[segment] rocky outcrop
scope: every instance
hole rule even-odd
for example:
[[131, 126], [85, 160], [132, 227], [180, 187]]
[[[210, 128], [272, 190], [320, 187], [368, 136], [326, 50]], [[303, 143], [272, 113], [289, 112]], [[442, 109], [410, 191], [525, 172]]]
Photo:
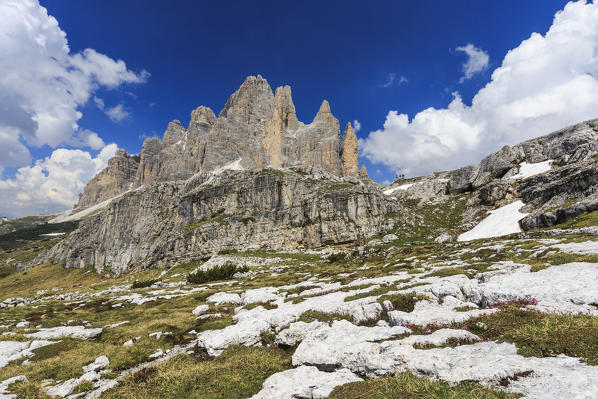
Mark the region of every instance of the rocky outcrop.
[[591, 212], [598, 210], [598, 196], [595, 195], [572, 205], [553, 210], [543, 211], [536, 212], [523, 218], [520, 223], [521, 227], [525, 230], [548, 227], [563, 223], [584, 213]]
[[124, 149], [118, 149], [113, 157], [109, 160], [106, 168], [95, 176], [86, 186], [83, 192], [80, 196], [76, 208], [85, 208], [129, 190], [134, 187], [139, 165], [139, 156], [133, 155], [128, 155]]
[[562, 166], [587, 160], [598, 154], [598, 118], [565, 128], [548, 135], [536, 138], [511, 147], [507, 146], [483, 159], [479, 165], [465, 167], [456, 171], [448, 182], [447, 189], [449, 193], [454, 194], [475, 190], [487, 184], [491, 181], [514, 173], [522, 162], [535, 163], [552, 160], [554, 166]]
[[245, 171], [226, 170], [216, 173], [200, 173], [185, 181], [158, 182], [128, 193], [114, 200], [102, 211], [88, 219], [82, 220], [78, 229], [36, 261], [41, 262], [49, 260], [75, 268], [92, 265], [99, 271], [109, 269], [115, 272], [121, 272], [135, 265], [146, 267], [171, 265], [218, 252], [224, 249], [240, 250], [309, 248], [354, 241], [359, 238], [372, 236], [392, 227], [385, 215], [400, 210], [396, 204], [381, 193], [376, 186], [353, 177], [340, 177], [309, 167], [297, 167], [289, 169], [269, 169]]
[[[213, 171], [235, 162], [244, 169], [259, 169], [267, 167], [285, 168], [296, 166], [311, 166], [339, 176], [358, 176], [357, 138], [349, 123], [341, 144], [339, 121], [332, 115], [329, 104], [325, 99], [311, 124], [305, 124], [298, 121], [289, 86], [278, 87], [274, 94], [267, 81], [259, 75], [248, 77], [241, 86], [228, 100], [218, 117], [207, 107], [199, 107], [191, 113], [191, 119], [187, 129], [177, 119], [169, 124], [161, 140], [155, 136], [144, 141], [140, 154], [135, 165], [121, 162], [113, 162], [112, 168], [102, 173], [102, 178], [92, 180], [75, 208], [83, 208], [105, 200], [123, 192], [119, 187], [134, 188], [155, 182], [187, 179], [201, 171]], [[119, 185], [104, 183], [107, 177], [114, 180], [118, 174]], [[134, 175], [129, 172], [133, 169], [137, 170]], [[111, 189], [103, 189], [108, 184]]]

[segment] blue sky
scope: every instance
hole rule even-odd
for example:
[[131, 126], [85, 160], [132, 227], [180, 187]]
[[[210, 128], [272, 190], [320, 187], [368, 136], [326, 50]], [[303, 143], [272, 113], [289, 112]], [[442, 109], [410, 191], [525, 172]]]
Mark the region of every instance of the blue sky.
[[[24, 148], [3, 154], [1, 193], [16, 196], [29, 177], [19, 175], [18, 167], [30, 168], [40, 161], [43, 176], [51, 174], [44, 160], [57, 149], [78, 149], [89, 154], [98, 169], [102, 164], [99, 153], [111, 142], [133, 154], [139, 152], [144, 137], [162, 134], [170, 120], [179, 119], [187, 126], [191, 110], [204, 104], [218, 113], [247, 75], [262, 74], [273, 87], [290, 84], [299, 119], [310, 123], [324, 98], [330, 102], [333, 113], [342, 123], [359, 120], [362, 150], [361, 159], [374, 180], [381, 182], [391, 179], [398, 170], [413, 175], [462, 166], [475, 161], [503, 144], [513, 144], [548, 129], [588, 116], [590, 111], [573, 114], [566, 109], [550, 110], [551, 118], [531, 117], [504, 134], [504, 126], [481, 126], [480, 118], [508, 119], [508, 115], [491, 115], [481, 106], [471, 106], [473, 97], [493, 81], [492, 74], [499, 67], [519, 62], [522, 57], [541, 58], [536, 50], [525, 52], [520, 44], [535, 32], [545, 36], [554, 23], [555, 13], [565, 7], [566, 1], [537, 0], [469, 1], [380, 1], [374, 2], [324, 1], [281, 2], [267, 1], [225, 3], [220, 2], [137, 0], [70, 1], [64, 0], [26, 0], [30, 7], [17, 11], [42, 20], [46, 17], [36, 9], [44, 6], [64, 33], [69, 48], [65, 58], [81, 54], [86, 67], [80, 66], [87, 83], [86, 92], [71, 106], [82, 115], [70, 117], [77, 125], [75, 132], [65, 133], [62, 138], [88, 131], [95, 133], [96, 145], [81, 144], [85, 141], [33, 139], [13, 128], [6, 142]], [[66, 187], [68, 199], [52, 206], [32, 205], [31, 199], [42, 194], [25, 192], [17, 202], [0, 210], [3, 214], [52, 211], [64, 208], [84, 182]], [[471, 58], [459, 48], [469, 45], [488, 59], [466, 76], [463, 65]], [[578, 9], [565, 13], [567, 21], [583, 18], [594, 5], [578, 1]], [[114, 81], [89, 71], [92, 65], [106, 65], [114, 71]], [[426, 121], [414, 122], [413, 117], [430, 107], [440, 111], [422, 115]], [[590, 60], [581, 67], [581, 75], [588, 74], [596, 67]], [[525, 98], [525, 92], [518, 97], [492, 100], [513, 104]], [[510, 50], [521, 48], [518, 58], [510, 61], [505, 57]], [[95, 62], [94, 53], [107, 56], [110, 61]], [[593, 29], [587, 37], [590, 48], [596, 42]], [[20, 36], [4, 37], [4, 47]], [[543, 67], [549, 81], [550, 77], [549, 61]], [[85, 180], [91, 177], [84, 173], [76, 177]], [[93, 49], [94, 54], [84, 54], [85, 49]], [[121, 59], [127, 67], [113, 63]], [[561, 72], [572, 69], [563, 64]], [[551, 48], [539, 42], [538, 47]], [[407, 121], [399, 118], [406, 113]]]
[[[467, 57], [455, 47], [472, 43], [488, 52], [495, 66], [506, 52], [534, 32], [545, 32], [551, 24], [555, 12], [564, 6], [565, 1], [514, 1], [494, 2], [466, 1], [398, 1], [376, 2], [324, 1], [281, 2], [277, 1], [227, 3], [191, 1], [147, 1], [41, 1], [66, 33], [72, 53], [92, 48], [115, 59], [123, 59], [131, 70], [147, 69], [151, 75], [146, 84], [99, 91], [96, 95], [109, 104], [123, 103], [132, 116], [116, 124], [91, 103], [85, 107], [80, 124], [98, 132], [105, 142], [113, 141], [133, 154], [140, 150], [142, 134], [161, 136], [170, 120], [179, 119], [187, 126], [191, 110], [200, 105], [210, 106], [217, 114], [247, 75], [262, 74], [273, 88], [287, 84], [291, 86], [299, 120], [310, 122], [325, 97], [330, 102], [333, 113], [343, 123], [357, 119], [361, 124], [360, 137], [380, 127], [389, 109], [397, 109], [412, 116], [424, 108], [445, 106], [451, 101], [451, 91], [459, 90], [466, 103], [488, 79], [490, 69], [460, 86], [461, 66]], [[390, 74], [406, 77], [409, 82], [384, 88]], [[377, 177], [371, 163], [364, 160], [373, 177]]]

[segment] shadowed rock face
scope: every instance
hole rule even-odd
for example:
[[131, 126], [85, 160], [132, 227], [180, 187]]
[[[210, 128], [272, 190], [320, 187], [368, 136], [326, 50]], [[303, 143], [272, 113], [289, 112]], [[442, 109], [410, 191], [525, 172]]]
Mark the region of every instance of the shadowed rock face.
[[78, 230], [42, 256], [38, 261], [64, 262], [66, 267], [94, 266], [98, 271], [109, 269], [115, 272], [121, 272], [134, 265], [146, 267], [171, 265], [231, 248], [238, 250], [312, 248], [330, 244], [354, 241], [360, 237], [369, 237], [392, 227], [386, 215], [399, 210], [395, 202], [385, 197], [374, 184], [351, 177], [340, 177], [311, 168], [298, 167], [284, 170], [270, 169], [243, 171], [226, 170], [219, 173], [199, 173], [189, 180], [153, 183], [114, 200], [102, 211], [88, 219], [82, 220]]
[[[119, 155], [120, 161], [112, 164], [89, 183], [75, 208], [83, 208], [113, 197], [129, 189], [155, 182], [187, 179], [201, 171], [213, 171], [234, 162], [245, 169], [260, 169], [270, 166], [274, 167], [311, 166], [339, 176], [358, 176], [357, 140], [353, 129], [348, 125], [341, 146], [340, 123], [332, 114], [328, 103], [325, 99], [311, 124], [305, 124], [298, 121], [289, 86], [278, 87], [274, 95], [267, 81], [259, 76], [249, 76], [241, 86], [229, 99], [217, 118], [210, 108], [201, 106], [192, 112], [189, 126], [185, 129], [181, 123], [175, 120], [169, 124], [161, 141], [156, 137], [145, 140], [139, 157], [129, 157], [125, 152]], [[130, 160], [123, 162], [124, 157]]]

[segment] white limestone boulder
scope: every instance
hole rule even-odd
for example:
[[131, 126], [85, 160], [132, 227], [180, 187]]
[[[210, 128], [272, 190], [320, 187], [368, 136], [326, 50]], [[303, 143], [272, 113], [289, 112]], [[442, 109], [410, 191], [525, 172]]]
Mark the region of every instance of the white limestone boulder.
[[343, 369], [333, 372], [322, 372], [315, 367], [307, 366], [302, 366], [297, 368], [277, 373], [268, 378], [264, 383], [261, 391], [250, 398], [253, 399], [285, 399], [308, 398], [318, 399], [327, 397], [335, 387], [353, 382], [362, 381], [362, 379], [347, 369]]

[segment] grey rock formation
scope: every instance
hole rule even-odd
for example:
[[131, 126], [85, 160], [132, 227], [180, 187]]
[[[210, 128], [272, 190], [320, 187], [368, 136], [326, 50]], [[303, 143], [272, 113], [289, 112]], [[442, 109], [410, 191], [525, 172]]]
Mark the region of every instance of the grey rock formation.
[[133, 266], [167, 266], [233, 248], [237, 250], [311, 248], [332, 244], [354, 241], [360, 237], [368, 237], [389, 229], [393, 224], [386, 219], [387, 214], [398, 211], [398, 206], [380, 192], [376, 186], [351, 177], [342, 178], [313, 168], [298, 167], [290, 169], [269, 169], [245, 171], [224, 170], [218, 173], [200, 173], [185, 181], [160, 182], [146, 186], [115, 199], [102, 211], [90, 218], [82, 220], [78, 229], [36, 261], [64, 262], [66, 267], [75, 268], [92, 265], [99, 271], [109, 269], [115, 272], [121, 272]]
[[511, 170], [523, 162], [536, 163], [548, 160], [554, 160], [553, 165], [560, 166], [571, 164], [589, 159], [598, 154], [598, 118], [565, 128], [548, 135], [536, 138], [511, 147], [507, 146], [482, 160], [479, 165], [462, 168], [455, 172], [448, 183], [447, 188], [449, 193], [456, 194], [477, 189], [495, 179], [503, 177]]
[[552, 211], [536, 212], [523, 218], [520, 223], [524, 230], [528, 230], [536, 228], [541, 228], [553, 226], [567, 221], [584, 213], [598, 210], [598, 196], [593, 196], [578, 203]]
[[267, 81], [258, 75], [248, 77], [240, 87], [229, 99], [218, 117], [207, 107], [200, 107], [192, 112], [189, 126], [185, 129], [181, 123], [175, 120], [169, 124], [161, 140], [156, 137], [145, 140], [139, 157], [128, 157], [126, 162], [123, 154], [86, 187], [76, 208], [83, 208], [113, 197], [127, 190], [155, 182], [187, 179], [201, 171], [213, 171], [235, 162], [244, 169], [257, 169], [271, 167], [311, 166], [339, 176], [358, 176], [357, 137], [349, 124], [341, 145], [339, 121], [332, 115], [329, 104], [325, 99], [312, 123], [306, 125], [297, 119], [289, 86], [278, 87], [274, 95]]
[[93, 205], [106, 199], [113, 197], [134, 187], [139, 165], [139, 156], [132, 156], [127, 154], [125, 150], [119, 149], [115, 154], [115, 156], [109, 160], [106, 168], [95, 176], [86, 186], [83, 191], [75, 208], [84, 208]]

